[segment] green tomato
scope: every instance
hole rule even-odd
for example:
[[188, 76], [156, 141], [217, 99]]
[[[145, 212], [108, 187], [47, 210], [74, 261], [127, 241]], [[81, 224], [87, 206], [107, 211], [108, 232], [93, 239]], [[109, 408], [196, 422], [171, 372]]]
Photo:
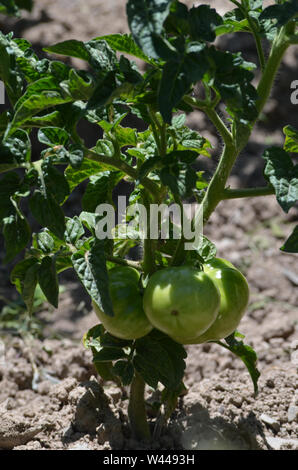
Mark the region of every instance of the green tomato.
[[93, 307], [97, 316], [107, 331], [111, 334], [118, 338], [130, 340], [139, 338], [149, 333], [153, 327], [149, 322], [143, 310], [142, 297], [139, 288], [139, 272], [133, 268], [124, 266], [113, 268], [109, 272], [110, 292], [114, 313], [114, 317], [110, 317], [103, 312], [95, 302], [93, 302]]
[[148, 282], [144, 296], [143, 304], [146, 315], [154, 327], [160, 330], [179, 342], [183, 343], [194, 337], [201, 335], [210, 327], [215, 320], [219, 311], [220, 299], [220, 294], [213, 280], [204, 272], [190, 266], [181, 266], [162, 269], [154, 273]]
[[208, 330], [203, 334], [188, 342], [191, 344], [198, 344], [213, 340], [218, 340], [226, 337], [233, 333], [239, 325], [240, 321], [244, 314], [249, 301], [249, 289], [247, 281], [240, 271], [228, 261], [220, 258], [215, 258], [204, 266], [204, 271], [216, 284], [220, 292], [221, 299], [219, 312], [217, 318]]

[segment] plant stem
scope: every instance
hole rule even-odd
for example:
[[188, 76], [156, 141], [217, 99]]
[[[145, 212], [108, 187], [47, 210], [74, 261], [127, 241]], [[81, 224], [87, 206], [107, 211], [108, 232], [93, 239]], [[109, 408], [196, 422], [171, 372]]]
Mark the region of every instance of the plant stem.
[[232, 146], [231, 147], [225, 146], [220, 160], [215, 172], [208, 187], [203, 200], [203, 219], [204, 223], [207, 222], [210, 216], [218, 204], [224, 197], [224, 191], [226, 183], [238, 154], [238, 150]]
[[136, 372], [130, 387], [130, 393], [128, 409], [128, 415], [131, 427], [134, 435], [138, 440], [145, 441], [149, 441], [151, 437], [150, 429], [147, 420], [145, 405], [144, 395], [145, 389], [145, 383], [142, 377]]
[[118, 257], [106, 254], [105, 256], [107, 260], [115, 263], [120, 265], [132, 267], [136, 269], [141, 271], [142, 269], [139, 262], [136, 261], [128, 260]]
[[272, 187], [267, 186], [267, 187], [246, 188], [240, 189], [231, 189], [227, 188], [223, 191], [222, 198], [223, 199], [232, 199], [249, 197], [253, 197], [271, 195], [275, 194], [275, 191], [273, 187]]
[[143, 194], [143, 203], [146, 209], [147, 217], [147, 233], [145, 234], [144, 243], [143, 247], [144, 249], [143, 261], [142, 266], [145, 276], [149, 274], [149, 275], [153, 274], [156, 270], [154, 251], [153, 246], [154, 242], [150, 238], [150, 199], [148, 195], [144, 189]]
[[[117, 169], [121, 171], [129, 176], [135, 180], [138, 178], [138, 174], [137, 170], [129, 165], [124, 161], [115, 157], [97, 153], [93, 151], [86, 148], [85, 151], [85, 157], [91, 160], [96, 161]], [[159, 186], [151, 180], [146, 177], [142, 179], [142, 185], [153, 195], [155, 199], [158, 199], [160, 191]]]
[[[274, 39], [270, 53], [264, 72], [258, 85], [257, 90], [259, 96], [259, 100], [257, 102], [257, 108], [259, 113], [261, 112], [269, 97], [271, 92], [274, 81], [282, 59], [285, 52], [289, 45], [285, 27], [283, 27]], [[253, 124], [258, 120], [256, 119]]]
[[202, 102], [190, 97], [186, 96], [184, 98], [185, 102], [194, 108], [205, 112], [205, 113], [218, 131], [221, 135], [225, 144], [227, 145], [231, 145], [233, 141], [233, 137], [231, 133], [223, 121], [215, 110], [213, 106], [207, 106], [206, 103]]

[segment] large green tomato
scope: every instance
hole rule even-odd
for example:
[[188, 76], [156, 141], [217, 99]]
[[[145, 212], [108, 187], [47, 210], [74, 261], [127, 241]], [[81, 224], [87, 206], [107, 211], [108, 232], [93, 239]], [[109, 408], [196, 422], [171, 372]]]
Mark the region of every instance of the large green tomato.
[[204, 333], [212, 324], [215, 320], [219, 311], [220, 299], [219, 291], [212, 279], [205, 273], [189, 266], [180, 266], [163, 269], [154, 273], [149, 280], [145, 291], [143, 304], [146, 315], [154, 327], [164, 332], [177, 341], [183, 343]]
[[109, 269], [110, 292], [114, 313], [114, 317], [107, 316], [98, 306], [94, 301], [92, 306], [97, 316], [107, 331], [111, 334], [118, 338], [130, 340], [139, 338], [149, 333], [153, 329], [146, 316], [143, 309], [142, 298], [138, 284], [140, 278], [138, 271], [130, 267], [123, 266]]
[[208, 330], [203, 334], [189, 341], [189, 344], [198, 344], [213, 340], [218, 340], [227, 337], [235, 331], [247, 307], [249, 299], [249, 289], [248, 284], [245, 278], [237, 268], [233, 264], [226, 260], [219, 258], [215, 258], [204, 266], [204, 271], [216, 284], [220, 292], [221, 299], [219, 312], [217, 318]]

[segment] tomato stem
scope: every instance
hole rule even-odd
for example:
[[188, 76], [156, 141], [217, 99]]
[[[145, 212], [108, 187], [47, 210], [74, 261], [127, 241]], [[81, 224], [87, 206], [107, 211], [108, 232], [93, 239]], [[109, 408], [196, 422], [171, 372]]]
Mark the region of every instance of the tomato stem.
[[148, 441], [151, 439], [151, 435], [149, 425], [147, 419], [144, 396], [145, 390], [145, 383], [142, 377], [136, 372], [130, 387], [130, 393], [128, 409], [128, 415], [131, 427], [134, 437], [141, 441]]

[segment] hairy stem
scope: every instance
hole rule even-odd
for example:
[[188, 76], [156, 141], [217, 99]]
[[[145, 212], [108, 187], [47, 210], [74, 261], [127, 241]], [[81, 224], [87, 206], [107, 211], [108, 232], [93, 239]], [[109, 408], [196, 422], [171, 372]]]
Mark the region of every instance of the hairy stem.
[[267, 186], [267, 187], [246, 188], [238, 189], [230, 189], [228, 188], [224, 190], [222, 195], [222, 199], [233, 199], [238, 198], [253, 197], [271, 195], [275, 194], [275, 191], [273, 187], [272, 187]]
[[150, 429], [147, 420], [145, 405], [144, 395], [145, 389], [145, 383], [142, 377], [136, 372], [130, 387], [130, 393], [128, 409], [128, 415], [131, 427], [134, 435], [138, 440], [145, 441], [149, 441], [151, 437]]
[[143, 191], [143, 203], [146, 209], [147, 217], [147, 232], [145, 235], [143, 248], [144, 248], [143, 262], [142, 265], [145, 275], [149, 275], [153, 274], [156, 270], [155, 258], [154, 251], [154, 241], [150, 239], [150, 199], [145, 191]]
[[136, 261], [128, 260], [118, 257], [106, 254], [105, 256], [107, 260], [115, 263], [120, 265], [132, 267], [136, 269], [141, 271], [142, 269], [139, 262]]
[[[134, 168], [129, 165], [124, 161], [120, 159], [116, 158], [112, 156], [111, 157], [103, 154], [99, 154], [89, 149], [85, 149], [85, 157], [91, 160], [99, 162], [119, 170], [136, 180], [138, 177], [138, 171]], [[142, 179], [142, 185], [152, 194], [154, 198], [158, 200], [159, 196], [160, 190], [159, 186], [151, 180], [146, 177]]]

